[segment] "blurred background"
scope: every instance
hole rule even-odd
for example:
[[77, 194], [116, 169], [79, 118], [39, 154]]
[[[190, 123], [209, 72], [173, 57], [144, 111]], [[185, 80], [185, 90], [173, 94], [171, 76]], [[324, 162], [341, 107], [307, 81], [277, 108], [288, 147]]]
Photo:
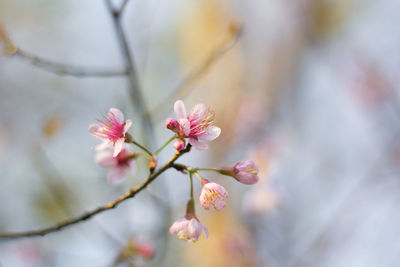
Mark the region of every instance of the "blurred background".
[[[171, 169], [136, 197], [87, 221], [46, 236], [11, 240], [0, 240], [0, 266], [241, 266], [294, 267], [308, 266], [394, 267], [400, 264], [399, 164], [400, 158], [399, 48], [400, 44], [399, 18], [400, 2], [396, 0], [371, 1], [367, 0], [254, 0], [250, 1], [230, 0], [129, 0], [122, 21], [134, 58], [141, 87], [152, 119], [157, 148], [172, 135], [164, 126], [165, 118], [172, 116], [174, 100], [183, 99], [188, 109], [199, 102], [211, 106], [216, 112], [216, 125], [222, 128], [222, 133], [204, 153], [195, 150], [181, 158], [179, 162], [198, 167], [232, 166], [240, 160], [254, 159], [260, 167], [260, 182], [254, 186], [241, 185], [231, 178], [204, 172], [207, 179], [221, 183], [230, 192], [227, 207], [221, 211], [204, 211], [197, 202], [197, 215], [211, 232], [208, 240], [203, 236], [193, 245], [169, 236], [168, 229], [172, 222], [183, 215], [189, 194], [189, 178]], [[142, 181], [147, 175], [147, 161], [137, 160], [137, 172], [118, 186], [107, 183], [107, 171], [94, 162], [95, 154], [90, 148], [99, 142], [88, 134], [88, 125], [111, 107], [120, 108], [133, 123], [130, 133], [140, 142], [146, 142], [147, 136], [129, 93], [126, 77], [79, 77], [56, 74], [34, 65], [14, 49], [51, 61], [91, 68], [122, 69], [123, 61], [109, 11], [103, 1], [1, 0], [0, 10], [0, 233], [43, 228], [93, 209], [114, 199]], [[132, 252], [138, 243], [154, 246], [155, 255], [151, 260]], [[160, 156], [160, 164], [169, 159], [174, 151], [170, 145]], [[201, 184], [195, 180], [195, 198], [200, 194]]]

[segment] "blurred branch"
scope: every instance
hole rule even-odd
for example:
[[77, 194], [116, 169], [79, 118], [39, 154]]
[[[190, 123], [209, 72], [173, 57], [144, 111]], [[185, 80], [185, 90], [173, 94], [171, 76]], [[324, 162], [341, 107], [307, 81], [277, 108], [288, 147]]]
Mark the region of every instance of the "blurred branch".
[[123, 0], [123, 1], [120, 6], [120, 7], [117, 12], [120, 14], [124, 11], [127, 4], [129, 0]]
[[186, 148], [180, 152], [176, 152], [172, 158], [162, 167], [158, 171], [154, 173], [149, 175], [146, 180], [142, 182], [140, 186], [133, 188], [123, 195], [111, 202], [103, 206], [99, 207], [92, 211], [84, 213], [77, 217], [66, 220], [53, 226], [37, 230], [27, 231], [23, 232], [5, 233], [0, 233], [0, 238], [4, 238], [9, 239], [36, 236], [43, 236], [49, 233], [59, 231], [66, 227], [70, 226], [89, 219], [94, 216], [105, 211], [112, 209], [116, 207], [121, 203], [126, 200], [134, 197], [138, 193], [144, 189], [152, 182], [161, 174], [172, 167], [175, 161], [181, 156], [191, 150], [191, 146], [189, 143]]
[[[151, 123], [150, 116], [147, 111], [145, 100], [141, 91], [136, 71], [134, 64], [134, 59], [133, 54], [130, 50], [128, 44], [121, 22], [121, 15], [123, 10], [127, 3], [127, 1], [124, 1], [119, 9], [114, 8], [110, 0], [105, 0], [108, 9], [112, 16], [112, 19], [116, 34], [120, 47], [121, 52], [127, 71], [126, 75], [127, 75], [129, 83], [129, 91], [132, 102], [136, 108], [142, 120], [143, 125], [146, 131], [146, 137], [153, 141], [154, 137], [153, 128]], [[149, 143], [147, 139], [147, 143]]]
[[224, 55], [233, 48], [238, 41], [242, 35], [243, 31], [243, 27], [238, 27], [234, 25], [231, 27], [230, 32], [234, 32], [232, 36], [220, 46], [213, 51], [209, 56], [194, 69], [186, 75], [186, 76], [166, 99], [160, 103], [152, 110], [149, 113], [150, 116], [156, 116], [164, 113], [165, 111], [175, 99], [188, 93], [189, 87], [194, 81], [198, 80], [201, 76], [205, 74], [208, 69]]
[[34, 55], [28, 52], [22, 50], [18, 48], [12, 56], [17, 56], [27, 61], [31, 64], [35, 66], [43, 69], [50, 72], [60, 75], [70, 76], [87, 77], [107, 77], [120, 76], [127, 75], [128, 71], [123, 69], [118, 70], [95, 67], [88, 67], [68, 65], [66, 64], [54, 62]]

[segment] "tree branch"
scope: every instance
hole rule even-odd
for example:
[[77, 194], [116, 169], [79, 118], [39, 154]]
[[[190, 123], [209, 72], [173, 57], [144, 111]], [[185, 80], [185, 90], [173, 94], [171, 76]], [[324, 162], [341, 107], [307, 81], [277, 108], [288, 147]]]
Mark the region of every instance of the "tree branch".
[[142, 122], [147, 134], [146, 137], [153, 141], [154, 139], [153, 127], [150, 118], [150, 116], [147, 111], [148, 110], [142, 93], [140, 87], [134, 64], [134, 59], [133, 55], [130, 50], [128, 44], [121, 22], [121, 16], [123, 9], [128, 1], [124, 1], [122, 5], [119, 9], [115, 9], [112, 5], [111, 0], [105, 0], [108, 9], [112, 16], [112, 20], [120, 47], [122, 56], [125, 63], [125, 66], [128, 72], [127, 75], [129, 83], [129, 91], [131, 99], [139, 114], [142, 119]]
[[44, 70], [60, 75], [70, 76], [87, 77], [105, 77], [122, 76], [127, 75], [128, 71], [123, 69], [118, 70], [116, 69], [110, 69], [95, 67], [90, 67], [76, 66], [60, 63], [54, 62], [34, 55], [18, 48], [12, 56], [17, 56], [27, 61], [31, 64]]
[[68, 219], [53, 226], [41, 229], [22, 232], [6, 233], [0, 233], [0, 238], [6, 239], [10, 239], [26, 237], [39, 236], [43, 236], [49, 233], [55, 232], [67, 227], [89, 219], [90, 218], [98, 214], [108, 210], [113, 209], [126, 200], [134, 197], [138, 193], [144, 189], [152, 182], [161, 174], [167, 170], [173, 167], [175, 161], [181, 156], [191, 150], [191, 146], [192, 145], [188, 144], [185, 149], [175, 153], [173, 157], [162, 167], [154, 173], [149, 175], [147, 179], [143, 181], [141, 185], [130, 190], [116, 199], [103, 206], [99, 207], [94, 210], [84, 213], [79, 216], [74, 218]]
[[235, 28], [233, 36], [219, 47], [212, 52], [205, 60], [194, 69], [186, 75], [186, 76], [166, 99], [157, 105], [154, 109], [149, 112], [149, 116], [156, 116], [164, 113], [169, 107], [173, 100], [179, 98], [179, 96], [185, 95], [188, 91], [190, 85], [196, 80], [206, 73], [209, 68], [231, 49], [232, 49], [237, 42], [240, 38], [243, 32], [242, 28]]

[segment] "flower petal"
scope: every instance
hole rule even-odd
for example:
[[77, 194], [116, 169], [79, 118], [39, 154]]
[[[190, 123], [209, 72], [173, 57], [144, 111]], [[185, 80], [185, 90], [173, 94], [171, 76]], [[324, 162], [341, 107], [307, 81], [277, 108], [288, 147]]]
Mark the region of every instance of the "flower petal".
[[194, 147], [199, 150], [204, 150], [208, 149], [208, 144], [203, 142], [201, 142], [193, 138], [190, 138], [189, 141], [190, 144]]
[[179, 232], [183, 229], [188, 222], [184, 217], [182, 217], [175, 221], [171, 226], [169, 230], [170, 234], [173, 235]]
[[122, 149], [124, 143], [124, 139], [122, 138], [118, 139], [114, 144], [114, 148], [113, 157], [115, 157], [119, 154]]
[[203, 118], [205, 114], [207, 111], [207, 107], [203, 104], [196, 104], [192, 109], [189, 115], [190, 118]]
[[94, 124], [90, 124], [89, 127], [89, 133], [96, 138], [100, 139], [104, 139], [103, 138], [99, 136], [98, 132], [100, 127], [98, 126], [100, 125]]
[[124, 116], [122, 112], [119, 109], [115, 108], [110, 108], [109, 113], [108, 112], [107, 116], [115, 117], [119, 123], [120, 121], [121, 125], [124, 121]]
[[221, 129], [219, 127], [215, 126], [211, 126], [209, 127], [208, 128], [207, 133], [203, 135], [197, 137], [201, 141], [211, 141], [215, 139], [220, 135], [221, 131]]
[[103, 151], [98, 153], [95, 159], [96, 163], [105, 168], [109, 168], [117, 166], [118, 162], [114, 157], [113, 159], [112, 152], [109, 150], [105, 151]]
[[124, 129], [123, 134], [127, 134], [126, 133], [131, 126], [132, 125], [132, 121], [128, 119], [129, 120], [126, 120], [124, 127]]
[[190, 134], [190, 123], [188, 119], [184, 118], [185, 119], [180, 119], [178, 120], [180, 127], [183, 131], [184, 135], [187, 136]]
[[117, 184], [121, 183], [124, 179], [126, 174], [126, 167], [115, 167], [117, 168], [112, 168], [109, 172], [107, 178], [108, 182], [112, 184]]
[[180, 119], [187, 118], [186, 112], [184, 104], [182, 100], [177, 100], [174, 105], [174, 111], [176, 115], [177, 118]]
[[112, 142], [108, 140], [104, 140], [102, 143], [94, 147], [92, 147], [92, 150], [96, 151], [100, 151], [105, 149], [113, 147], [112, 146]]
[[209, 231], [208, 230], [204, 224], [200, 223], [206, 235], [207, 240], [209, 236]]
[[189, 235], [193, 240], [197, 240], [201, 234], [202, 230], [200, 223], [195, 219], [191, 219], [187, 227], [187, 231]]

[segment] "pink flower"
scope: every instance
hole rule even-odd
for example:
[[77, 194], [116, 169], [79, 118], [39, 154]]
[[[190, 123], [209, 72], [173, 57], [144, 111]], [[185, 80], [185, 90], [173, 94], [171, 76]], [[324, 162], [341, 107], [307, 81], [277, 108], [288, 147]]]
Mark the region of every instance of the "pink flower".
[[125, 177], [129, 172], [134, 173], [135, 169], [134, 161], [135, 155], [134, 153], [124, 148], [123, 147], [119, 154], [114, 158], [112, 151], [108, 150], [99, 152], [96, 158], [96, 162], [102, 167], [111, 169], [108, 173], [107, 178], [108, 182], [112, 184], [118, 184], [122, 182]]
[[236, 180], [244, 184], [248, 184], [249, 185], [257, 183], [259, 179], [258, 174], [258, 169], [257, 165], [254, 161], [250, 160], [246, 160], [238, 163], [232, 168], [224, 168], [219, 172], [222, 174], [234, 177]]
[[169, 231], [171, 235], [177, 234], [178, 238], [189, 242], [193, 242], [197, 241], [204, 229], [207, 239], [209, 235], [208, 229], [198, 220], [195, 214], [195, 207], [193, 199], [188, 201], [185, 216], [175, 221], [170, 228]]
[[200, 150], [204, 150], [208, 148], [206, 141], [211, 141], [215, 139], [220, 135], [221, 131], [219, 127], [213, 125], [214, 121], [215, 113], [204, 105], [202, 104], [197, 104], [191, 111], [189, 115], [186, 114], [186, 110], [183, 101], [179, 100], [174, 103], [174, 109], [177, 119], [179, 126], [177, 130], [174, 126], [176, 120], [171, 119], [167, 119], [167, 128], [169, 124], [169, 129], [176, 129], [175, 132], [181, 137], [185, 138], [189, 138], [189, 143], [196, 148]]
[[199, 198], [201, 204], [204, 209], [209, 210], [210, 206], [217, 210], [222, 210], [225, 206], [225, 201], [228, 197], [228, 194], [224, 187], [218, 184], [214, 183], [210, 183], [205, 178], [202, 182], [203, 187]]
[[209, 235], [208, 229], [195, 217], [190, 218], [190, 219], [186, 216], [179, 219], [173, 223], [169, 230], [170, 234], [172, 235], [177, 234], [178, 238], [189, 242], [193, 242], [197, 241], [201, 234], [204, 229], [207, 239]]
[[120, 110], [112, 107], [102, 121], [97, 118], [98, 124], [90, 124], [89, 129], [90, 134], [97, 138], [102, 139], [103, 143], [93, 148], [97, 151], [102, 150], [113, 145], [114, 147], [113, 157], [116, 157], [121, 150], [127, 136], [127, 131], [133, 123], [129, 120], [124, 121], [124, 115]]

